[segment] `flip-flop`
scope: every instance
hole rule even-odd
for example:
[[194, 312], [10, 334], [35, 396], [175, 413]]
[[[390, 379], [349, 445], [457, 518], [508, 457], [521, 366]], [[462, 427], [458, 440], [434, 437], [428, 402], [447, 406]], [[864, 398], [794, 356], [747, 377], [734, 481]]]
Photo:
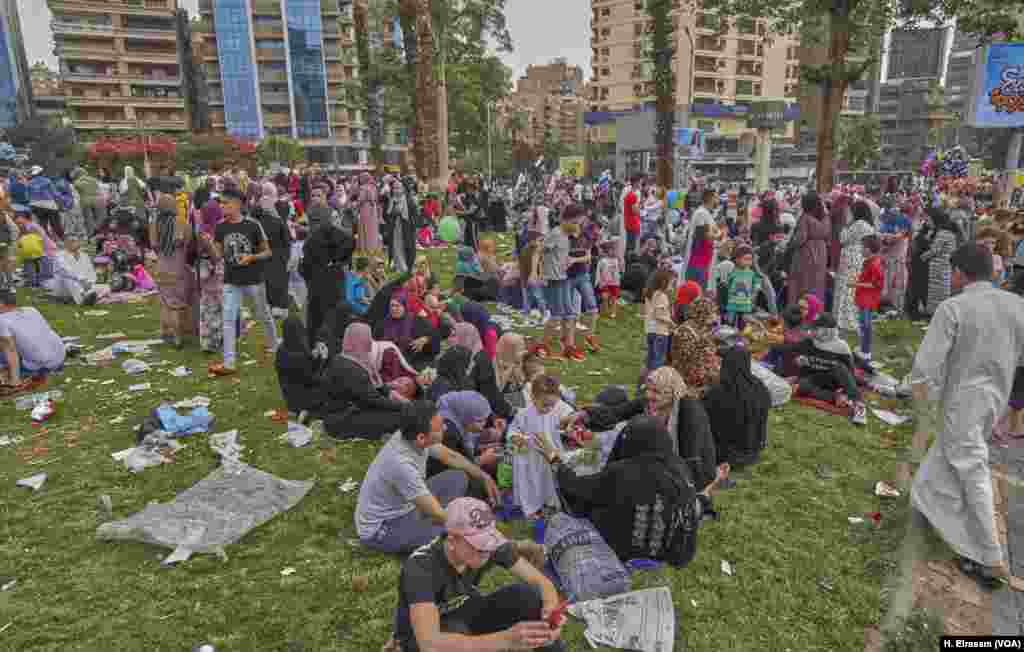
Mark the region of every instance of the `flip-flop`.
[[975, 580], [981, 589], [988, 591], [994, 591], [1003, 589], [1007, 587], [1008, 583], [1006, 579], [992, 575], [989, 568], [974, 561], [963, 557], [958, 557], [957, 561], [957, 565], [960, 571], [965, 575]]

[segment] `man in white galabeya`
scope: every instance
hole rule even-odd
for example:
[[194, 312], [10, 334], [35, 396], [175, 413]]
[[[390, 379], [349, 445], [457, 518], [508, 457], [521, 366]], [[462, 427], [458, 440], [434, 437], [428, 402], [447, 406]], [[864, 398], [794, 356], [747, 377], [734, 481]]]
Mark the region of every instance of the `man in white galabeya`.
[[917, 472], [911, 491], [911, 503], [957, 553], [960, 570], [988, 588], [998, 587], [1009, 573], [995, 525], [995, 509], [987, 440], [997, 420], [1007, 407], [1016, 367], [1024, 361], [1024, 299], [992, 286], [993, 257], [985, 246], [972, 241], [956, 250], [950, 260], [953, 271], [952, 285], [964, 291], [938, 305], [914, 362], [911, 383], [916, 404], [923, 407], [917, 420], [919, 433], [915, 438], [927, 436], [931, 399], [940, 401], [935, 440]]

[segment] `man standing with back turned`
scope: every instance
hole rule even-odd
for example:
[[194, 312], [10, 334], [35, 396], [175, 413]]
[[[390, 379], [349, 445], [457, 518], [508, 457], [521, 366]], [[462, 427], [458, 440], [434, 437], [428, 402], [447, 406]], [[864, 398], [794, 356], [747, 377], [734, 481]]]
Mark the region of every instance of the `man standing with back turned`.
[[936, 437], [913, 481], [910, 501], [957, 553], [960, 570], [989, 589], [999, 586], [1008, 573], [996, 529], [994, 500], [987, 440], [997, 419], [1007, 406], [1015, 370], [1024, 358], [1024, 299], [992, 286], [993, 260], [990, 252], [982, 245], [973, 242], [958, 248], [951, 258], [954, 286], [964, 291], [941, 303], [933, 316], [914, 363], [911, 380], [916, 405], [925, 407], [917, 418], [919, 437], [927, 436], [928, 400], [939, 400], [939, 416]]

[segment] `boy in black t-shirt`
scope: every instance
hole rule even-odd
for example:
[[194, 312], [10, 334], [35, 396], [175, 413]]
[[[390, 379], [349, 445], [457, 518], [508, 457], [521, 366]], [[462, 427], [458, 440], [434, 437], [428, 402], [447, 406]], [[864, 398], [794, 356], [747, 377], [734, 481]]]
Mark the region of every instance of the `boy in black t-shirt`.
[[[545, 622], [558, 608], [559, 597], [551, 581], [516, 552], [515, 545], [503, 537], [495, 527], [495, 518], [488, 504], [473, 498], [457, 498], [447, 506], [446, 534], [417, 550], [403, 563], [399, 584], [399, 602], [395, 626], [395, 641], [402, 652], [439, 651], [473, 648], [477, 652], [538, 649], [553, 652], [565, 650], [560, 639], [562, 625]], [[506, 586], [488, 595], [482, 595], [478, 587], [481, 577], [495, 565], [507, 569], [524, 583]]]
[[267, 302], [264, 280], [264, 266], [261, 262], [270, 258], [271, 252], [268, 240], [260, 223], [242, 216], [241, 209], [243, 198], [240, 192], [232, 188], [220, 194], [225, 220], [216, 227], [214, 237], [204, 232], [199, 236], [211, 244], [216, 258], [223, 258], [225, 267], [223, 298], [223, 364], [211, 363], [208, 370], [214, 375], [223, 376], [236, 374], [236, 327], [243, 297], [247, 297], [253, 302], [256, 316], [263, 323], [267, 346], [266, 353], [271, 354], [277, 349], [278, 341], [274, 319]]

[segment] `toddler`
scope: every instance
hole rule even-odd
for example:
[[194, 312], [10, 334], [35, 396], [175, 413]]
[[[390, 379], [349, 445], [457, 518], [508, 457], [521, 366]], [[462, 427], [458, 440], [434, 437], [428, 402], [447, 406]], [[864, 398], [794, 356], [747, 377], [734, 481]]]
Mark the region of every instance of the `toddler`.
[[602, 311], [606, 317], [617, 320], [617, 309], [620, 291], [622, 269], [617, 254], [618, 241], [615, 239], [600, 242], [601, 256], [596, 269], [597, 288], [601, 297]]
[[751, 314], [754, 309], [754, 301], [761, 287], [761, 276], [753, 267], [753, 251], [749, 245], [741, 245], [736, 248], [735, 267], [726, 279], [727, 293], [726, 316], [728, 322], [740, 331], [745, 327], [745, 315]]
[[529, 519], [542, 518], [544, 508], [558, 509], [560, 505], [555, 477], [550, 466], [544, 458], [542, 450], [553, 448], [563, 452], [560, 432], [572, 418], [575, 411], [561, 399], [558, 380], [549, 375], [539, 375], [530, 384], [530, 395], [526, 408], [518, 410], [509, 431], [509, 443], [515, 454], [513, 461], [513, 484], [515, 500]]
[[878, 311], [885, 282], [885, 275], [880, 254], [882, 240], [876, 235], [872, 234], [864, 237], [862, 241], [863, 251], [866, 257], [856, 287], [854, 299], [859, 312], [859, 330], [861, 353], [866, 360], [870, 361], [872, 352], [872, 326], [874, 313]]
[[543, 241], [539, 239], [534, 239], [524, 246], [519, 256], [519, 272], [523, 295], [523, 311], [530, 314], [535, 318], [542, 318], [545, 324], [550, 317], [550, 313], [547, 308], [541, 277], [541, 261]]
[[651, 285], [645, 293], [644, 313], [645, 317], [645, 327], [647, 338], [647, 348], [646, 368], [649, 373], [664, 365], [666, 361], [671, 335], [674, 324], [671, 314], [671, 303], [669, 298], [675, 278], [672, 272], [665, 270], [658, 270], [653, 277]]

